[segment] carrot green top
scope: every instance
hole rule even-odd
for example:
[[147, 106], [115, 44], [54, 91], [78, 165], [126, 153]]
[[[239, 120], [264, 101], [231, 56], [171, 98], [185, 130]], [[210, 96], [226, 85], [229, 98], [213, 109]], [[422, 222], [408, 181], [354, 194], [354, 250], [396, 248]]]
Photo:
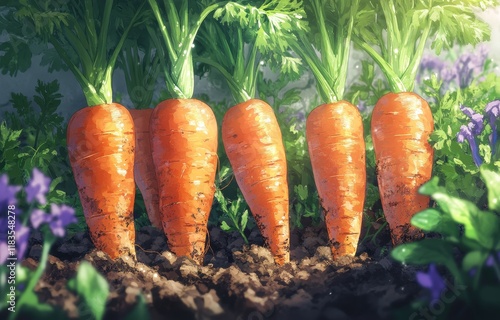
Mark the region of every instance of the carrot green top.
[[294, 20], [300, 19], [304, 13], [300, 3], [295, 0], [268, 0], [264, 1], [249, 1], [246, 5], [230, 2], [214, 12], [214, 19], [207, 20], [200, 31], [198, 40], [202, 49], [196, 60], [218, 70], [225, 78], [236, 102], [244, 102], [256, 96], [256, 79], [262, 63], [268, 62], [272, 68], [279, 68], [282, 72], [289, 73], [298, 72], [300, 60], [290, 56], [287, 51], [289, 39], [293, 36], [290, 30], [294, 24]]
[[[49, 1], [43, 2], [32, 0], [20, 1], [21, 7], [17, 14], [19, 17], [28, 18], [33, 22], [37, 35], [46, 40], [53, 45], [59, 55], [75, 76], [83, 90], [88, 105], [95, 105], [112, 102], [112, 75], [117, 58], [128, 32], [142, 10], [135, 8], [136, 14], [122, 33], [113, 50], [110, 50], [109, 36], [111, 33], [109, 29], [113, 6], [113, 0], [99, 1], [94, 0], [72, 1], [62, 5], [58, 2], [56, 6]], [[120, 5], [129, 5], [121, 2]]]
[[[163, 47], [165, 51], [165, 58], [160, 61], [163, 72], [165, 76], [167, 89], [173, 98], [191, 98], [194, 90], [194, 79], [192, 51], [194, 41], [198, 31], [204, 20], [214, 11], [222, 5], [222, 3], [209, 0], [203, 1], [185, 0], [181, 1], [169, 0], [164, 0], [161, 9], [156, 0], [148, 0], [159, 26], [159, 30], [149, 27], [149, 33], [155, 43], [157, 48]], [[160, 42], [156, 35], [159, 31], [164, 42]]]
[[[316, 80], [318, 89], [322, 99], [325, 102], [333, 102], [342, 100], [346, 83], [351, 37], [353, 27], [353, 23], [359, 4], [359, 0], [312, 0], [305, 3], [305, 8], [307, 15], [307, 19], [310, 29], [295, 28], [297, 36], [297, 41], [290, 42], [293, 49], [309, 66]], [[321, 53], [319, 58], [316, 49]]]
[[416, 76], [427, 41], [432, 40], [431, 48], [438, 53], [444, 48], [452, 48], [454, 44], [464, 45], [469, 44], [476, 44], [489, 38], [489, 26], [475, 16], [475, 10], [494, 6], [498, 4], [498, 0], [385, 0], [383, 1], [362, 1], [362, 5], [358, 11], [354, 28], [354, 42], [369, 54], [380, 67], [387, 79], [393, 92], [413, 91]]

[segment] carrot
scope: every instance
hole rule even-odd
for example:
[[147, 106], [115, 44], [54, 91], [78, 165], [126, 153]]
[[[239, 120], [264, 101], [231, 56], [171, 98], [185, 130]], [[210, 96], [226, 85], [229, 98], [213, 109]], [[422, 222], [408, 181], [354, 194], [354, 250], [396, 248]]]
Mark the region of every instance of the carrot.
[[430, 135], [434, 128], [434, 124], [431, 111], [427, 102], [415, 93], [409, 92], [387, 93], [378, 101], [373, 110], [371, 124], [371, 131], [377, 166], [377, 178], [384, 212], [391, 231], [392, 240], [394, 245], [420, 238], [422, 233], [410, 224], [411, 217], [416, 213], [428, 207], [429, 198], [418, 193], [419, 187], [430, 179], [432, 171], [433, 159], [433, 150], [428, 141]]
[[215, 178], [217, 163], [217, 143], [218, 133], [216, 119], [210, 107], [197, 99], [168, 99], [157, 105], [152, 114], [150, 126], [152, 153], [158, 184], [161, 217], [163, 229], [167, 237], [170, 250], [178, 256], [189, 256], [199, 263], [203, 262], [207, 233], [207, 225], [215, 191]]
[[349, 102], [343, 101], [325, 104], [315, 108], [308, 116], [306, 126], [306, 135], [314, 177], [328, 233], [334, 259], [344, 255], [355, 256], [361, 229], [366, 183], [365, 148], [362, 118], [357, 108]]
[[151, 224], [161, 230], [162, 230], [161, 216], [159, 210], [158, 184], [154, 165], [150, 143], [150, 120], [153, 109], [133, 109], [129, 110], [134, 121], [135, 133], [135, 151], [134, 174], [135, 181], [141, 192]]
[[231, 107], [224, 116], [222, 126], [222, 136], [224, 147], [233, 169], [236, 180], [264, 238], [266, 243], [274, 257], [276, 263], [280, 265], [290, 261], [289, 252], [289, 212], [287, 174], [287, 165], [281, 132], [275, 115], [271, 107], [263, 101], [256, 99], [251, 99]]
[[134, 178], [133, 174], [135, 141], [133, 120], [128, 110], [124, 107], [115, 103], [109, 103], [83, 108], [75, 113], [69, 121], [67, 131], [67, 142], [70, 161], [83, 208], [85, 218], [93, 242], [98, 249], [104, 251], [113, 259], [127, 253], [135, 256], [135, 233], [133, 217], [133, 208], [135, 192]]

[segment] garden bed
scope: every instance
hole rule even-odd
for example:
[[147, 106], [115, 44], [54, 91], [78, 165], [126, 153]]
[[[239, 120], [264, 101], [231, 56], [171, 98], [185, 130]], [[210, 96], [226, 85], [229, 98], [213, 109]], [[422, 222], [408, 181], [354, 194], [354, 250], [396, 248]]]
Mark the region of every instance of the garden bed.
[[[388, 319], [392, 310], [409, 302], [422, 290], [415, 281], [415, 269], [391, 262], [385, 246], [361, 245], [357, 257], [332, 261], [325, 228], [310, 226], [291, 234], [291, 263], [277, 268], [270, 253], [263, 245], [263, 240], [256, 229], [249, 236], [250, 246], [246, 245], [237, 233], [227, 233], [216, 227], [210, 229], [210, 247], [207, 252], [204, 265], [200, 267], [186, 257], [176, 258], [168, 249], [163, 234], [153, 227], [145, 226], [137, 234], [137, 261], [127, 257], [112, 261], [103, 252], [95, 250], [86, 232], [81, 232], [66, 237], [53, 247], [45, 275], [35, 289], [41, 301], [60, 307], [71, 318], [82, 318], [86, 310], [78, 309], [78, 297], [66, 288], [67, 279], [74, 278], [80, 260], [87, 260], [109, 281], [110, 289], [106, 318], [113, 319], [123, 317], [131, 311], [136, 303], [138, 294], [143, 294], [152, 319], [266, 319]], [[30, 240], [30, 254], [23, 264], [34, 268], [41, 251], [41, 237], [36, 234]]]

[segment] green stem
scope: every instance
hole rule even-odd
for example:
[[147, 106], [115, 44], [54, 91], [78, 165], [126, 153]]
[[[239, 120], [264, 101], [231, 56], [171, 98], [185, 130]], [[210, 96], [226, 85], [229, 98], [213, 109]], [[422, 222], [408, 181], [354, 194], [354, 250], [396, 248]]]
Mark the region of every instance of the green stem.
[[[160, 10], [155, 0], [148, 0], [158, 23], [166, 46], [169, 54], [168, 57], [170, 64], [170, 70], [164, 70], [164, 75], [171, 74], [166, 77], [167, 88], [172, 96], [178, 98], [191, 98], [194, 91], [194, 75], [193, 66], [192, 47], [198, 31], [202, 23], [208, 16], [211, 13], [221, 6], [221, 3], [216, 3], [205, 8], [191, 27], [189, 26], [188, 15], [188, 5], [184, 3], [181, 9], [181, 15], [184, 19], [179, 19], [179, 15], [176, 10], [174, 3], [169, 1], [171, 14], [176, 16], [177, 21], [179, 21], [179, 27], [181, 31], [185, 30], [189, 30], [189, 34], [179, 33], [182, 39], [178, 39], [180, 46], [174, 46], [172, 42], [173, 37], [168, 31], [163, 21]], [[179, 32], [179, 30], [171, 30], [170, 32]]]
[[55, 48], [59, 55], [69, 68], [71, 70], [82, 89], [85, 97], [87, 101], [88, 106], [98, 105], [106, 102], [97, 94], [97, 92], [95, 88], [76, 66], [71, 60], [67, 53], [57, 41], [53, 36], [49, 41]]
[[211, 59], [203, 57], [197, 57], [196, 60], [202, 63], [204, 63], [217, 69], [224, 77], [228, 83], [231, 92], [236, 102], [242, 102], [250, 100], [252, 98], [247, 91], [242, 88], [236, 81], [234, 77], [220, 64], [216, 62]]
[[373, 48], [368, 44], [355, 35], [353, 35], [353, 41], [365, 51], [377, 64], [385, 75], [388, 81], [392, 91], [396, 93], [399, 92], [406, 92], [407, 88], [400, 78], [395, 72], [389, 63]]
[[412, 59], [408, 66], [407, 70], [403, 74], [401, 79], [407, 89], [411, 91], [414, 87], [416, 75], [419, 69], [421, 60], [424, 52], [426, 43], [430, 33], [431, 26], [429, 22], [423, 32], [422, 36], [420, 37], [419, 42]]
[[301, 35], [300, 42], [290, 41], [290, 45], [295, 52], [303, 59], [305, 60], [314, 75], [316, 80], [316, 84], [323, 102], [326, 103], [338, 101], [337, 95], [334, 89], [329, 82], [326, 77], [327, 71], [322, 67], [322, 63], [316, 55], [314, 49], [310, 43], [305, 39]]
[[[46, 267], [47, 262], [49, 253], [52, 246], [55, 241], [55, 237], [49, 232], [45, 232], [45, 241], [43, 246], [40, 260], [37, 268], [35, 272], [24, 290], [24, 294], [21, 295], [21, 297], [17, 303], [16, 308], [21, 311], [22, 306], [28, 301], [30, 297], [36, 296], [34, 289], [36, 285], [41, 277]], [[16, 318], [16, 313], [11, 313], [8, 319], [11, 320]]]

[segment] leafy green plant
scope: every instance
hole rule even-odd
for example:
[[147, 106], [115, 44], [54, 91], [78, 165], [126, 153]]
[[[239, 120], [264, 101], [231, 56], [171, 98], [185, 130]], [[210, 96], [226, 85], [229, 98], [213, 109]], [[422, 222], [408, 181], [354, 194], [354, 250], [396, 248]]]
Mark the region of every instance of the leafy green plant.
[[220, 226], [222, 230], [228, 232], [237, 231], [241, 235], [244, 240], [246, 244], [248, 244], [248, 240], [244, 232], [247, 226], [249, 214], [248, 208], [243, 210], [240, 208], [244, 200], [243, 196], [239, 192], [236, 201], [230, 201], [224, 197], [220, 189], [215, 192], [215, 197], [217, 201], [219, 207], [222, 212], [218, 219], [220, 222]]
[[37, 167], [48, 171], [53, 176], [57, 176], [70, 167], [61, 166], [61, 161], [56, 161], [57, 157], [66, 157], [65, 145], [65, 132], [63, 124], [64, 119], [57, 112], [62, 96], [59, 92], [59, 84], [56, 80], [47, 83], [38, 80], [35, 90], [37, 94], [30, 100], [21, 93], [12, 93], [10, 102], [14, 110], [13, 112], [4, 112], [5, 121], [1, 124], [1, 139], [2, 157], [0, 161], [0, 170], [8, 172], [12, 180], [17, 183], [23, 182], [33, 168]]
[[[430, 138], [435, 152], [435, 163], [433, 174], [446, 182], [445, 187], [450, 195], [461, 197], [467, 197], [483, 208], [486, 204], [484, 184], [480, 178], [478, 164], [485, 163], [500, 167], [499, 156], [495, 151], [497, 143], [494, 139], [497, 133], [495, 110], [486, 110], [488, 105], [492, 105], [500, 94], [499, 77], [494, 71], [495, 64], [491, 63], [490, 59], [484, 59], [481, 65], [474, 65], [478, 71], [459, 69], [452, 78], [460, 78], [463, 82], [465, 77], [461, 72], [474, 75], [464, 86], [447, 87], [450, 76], [442, 72], [441, 65], [447, 61], [435, 60], [431, 63], [429, 57], [422, 68], [427, 68], [431, 73], [429, 77], [423, 79], [421, 89], [424, 95], [428, 97], [435, 124], [435, 129]], [[457, 60], [465, 60], [469, 53], [465, 52]], [[479, 51], [472, 55], [480, 55]], [[469, 137], [464, 140], [464, 134]], [[434, 66], [431, 70], [429, 65]]]
[[83, 300], [81, 302], [80, 311], [85, 311], [88, 309], [95, 319], [99, 320], [103, 318], [105, 312], [106, 302], [109, 295], [109, 285], [105, 278], [97, 272], [97, 270], [89, 263], [85, 261], [82, 261], [79, 266], [75, 278], [69, 280], [67, 285], [69, 289], [77, 293]]
[[[413, 225], [427, 232], [437, 233], [439, 237], [430, 238], [415, 242], [401, 245], [393, 249], [391, 254], [394, 259], [403, 263], [419, 265], [435, 264], [444, 266], [449, 271], [455, 286], [466, 286], [465, 292], [459, 296], [456, 303], [465, 303], [477, 318], [498, 312], [498, 307], [489, 297], [500, 293], [500, 258], [498, 254], [500, 250], [500, 191], [499, 187], [500, 177], [498, 170], [484, 164], [480, 169], [481, 176], [488, 189], [488, 207], [484, 209], [479, 208], [471, 201], [449, 195], [446, 188], [439, 185], [439, 178], [435, 177], [430, 181], [421, 187], [420, 192], [431, 197], [437, 203], [436, 207], [427, 209], [415, 215], [411, 221]], [[453, 307], [447, 304], [448, 311]]]

